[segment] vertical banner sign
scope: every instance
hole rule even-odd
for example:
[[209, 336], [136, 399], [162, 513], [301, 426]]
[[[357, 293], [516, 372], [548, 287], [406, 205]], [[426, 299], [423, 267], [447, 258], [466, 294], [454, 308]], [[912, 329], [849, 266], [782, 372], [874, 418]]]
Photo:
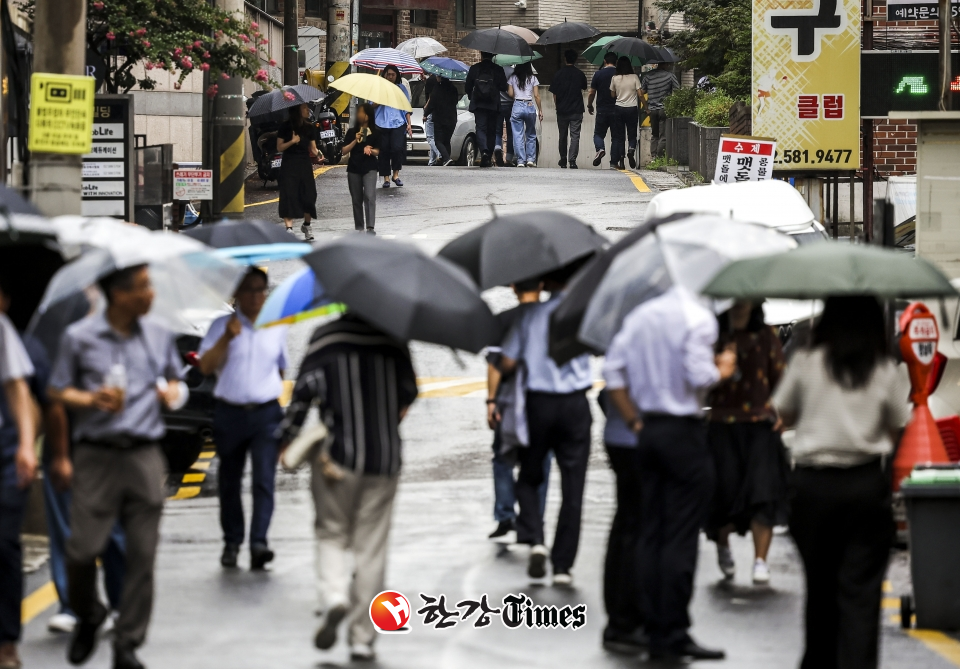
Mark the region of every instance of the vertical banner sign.
[[853, 170], [860, 167], [859, 147], [860, 127], [860, 0], [753, 0], [753, 58], [752, 113], [754, 134], [774, 138], [778, 144], [773, 166], [778, 170]]
[[713, 182], [718, 184], [735, 182], [769, 180], [772, 176], [774, 155], [776, 151], [776, 142], [768, 138], [732, 135], [721, 135], [715, 174]]
[[91, 149], [83, 156], [82, 173], [82, 196], [81, 213], [85, 216], [110, 216], [133, 221], [133, 195], [131, 162], [133, 158], [133, 130], [132, 95], [97, 95], [94, 106], [94, 118]]

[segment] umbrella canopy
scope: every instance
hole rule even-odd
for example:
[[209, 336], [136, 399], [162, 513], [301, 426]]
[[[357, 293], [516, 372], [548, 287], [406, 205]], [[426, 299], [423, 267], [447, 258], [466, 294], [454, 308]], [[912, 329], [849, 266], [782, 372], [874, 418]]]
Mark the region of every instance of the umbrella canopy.
[[261, 310], [254, 327], [267, 327], [277, 325], [288, 325], [316, 317], [345, 311], [345, 305], [338, 303], [332, 303], [319, 284], [311, 267], [306, 267], [291, 276], [271, 291]]
[[249, 266], [274, 261], [297, 259], [308, 253], [313, 249], [309, 243], [289, 242], [282, 244], [274, 243], [270, 244], [248, 245], [220, 248], [212, 251], [217, 257], [230, 259], [238, 263]]
[[376, 327], [401, 340], [418, 340], [476, 352], [495, 341], [499, 334], [497, 323], [470, 277], [460, 268], [442, 258], [429, 257], [415, 246], [361, 235], [352, 235], [322, 246], [304, 258], [331, 299], [345, 303], [349, 309]]
[[957, 295], [957, 291], [937, 268], [922, 258], [916, 258], [887, 248], [826, 242], [801, 247], [789, 253], [742, 260], [727, 266], [716, 275], [703, 290], [709, 296], [750, 299], [763, 297], [803, 299], [813, 299], [844, 295], [872, 295], [882, 298], [900, 298], [907, 299]]
[[527, 42], [515, 34], [500, 28], [491, 28], [473, 31], [460, 40], [459, 44], [464, 47], [488, 53], [519, 56], [530, 56], [534, 53]]
[[419, 74], [423, 71], [416, 59], [407, 53], [394, 48], [369, 48], [361, 51], [351, 57], [349, 63], [377, 70], [381, 70], [388, 65], [394, 65], [403, 74]]
[[499, 27], [500, 29], [513, 33], [524, 40], [527, 44], [536, 44], [539, 38], [538, 35], [529, 29], [513, 25], [504, 25]]
[[612, 51], [621, 56], [625, 56], [634, 57], [646, 62], [650, 60], [658, 59], [660, 55], [654, 46], [643, 40], [635, 37], [622, 37], [613, 40], [606, 45], [607, 51]]
[[[622, 38], [619, 34], [612, 36], [605, 36], [600, 38], [590, 46], [582, 52], [582, 57], [589, 62], [600, 67], [604, 64], [604, 56], [610, 50], [608, 47], [609, 43]], [[639, 58], [631, 57], [631, 63], [635, 68], [644, 64]]]
[[717, 271], [734, 260], [784, 252], [796, 247], [796, 242], [788, 236], [763, 226], [710, 216], [693, 216], [674, 222], [661, 224], [630, 247], [621, 252], [612, 262], [589, 302], [578, 334], [580, 341], [597, 351], [605, 351], [622, 325], [624, 318], [637, 306], [679, 284], [694, 293], [700, 293]]
[[467, 65], [461, 61], [455, 59], [443, 57], [430, 57], [421, 62], [421, 66], [425, 72], [454, 80], [464, 80], [469, 69]]
[[679, 62], [680, 59], [673, 51], [666, 47], [660, 46], [654, 46], [654, 48], [658, 53], [658, 58], [647, 61], [650, 63], [672, 63]]
[[182, 233], [207, 245], [218, 249], [232, 247], [269, 244], [290, 244], [291, 236], [274, 223], [262, 220], [257, 220], [239, 219], [241, 220], [225, 220], [209, 224], [200, 225]]
[[352, 73], [339, 78], [329, 83], [329, 87], [334, 88], [348, 94], [379, 104], [407, 111], [412, 111], [411, 104], [401, 87], [388, 81], [384, 78], [372, 74], [362, 73]]
[[425, 58], [446, 52], [448, 49], [435, 39], [423, 36], [419, 36], [404, 41], [397, 45], [396, 49], [417, 59]]
[[514, 67], [519, 64], [533, 61], [542, 58], [542, 54], [535, 52], [530, 56], [496, 55], [493, 60], [497, 65], [505, 67]]
[[465, 268], [483, 290], [534, 278], [564, 267], [603, 248], [607, 240], [577, 218], [558, 212], [545, 210], [496, 218], [464, 234], [441, 249], [439, 255]]
[[592, 37], [598, 35], [601, 31], [586, 23], [580, 22], [569, 22], [564, 19], [564, 22], [551, 27], [544, 32], [536, 42], [539, 45], [562, 44]]
[[282, 88], [260, 96], [256, 99], [247, 112], [247, 116], [252, 120], [262, 117], [267, 117], [276, 112], [322, 98], [324, 94], [317, 88], [304, 84], [299, 84], [294, 86], [286, 86]]

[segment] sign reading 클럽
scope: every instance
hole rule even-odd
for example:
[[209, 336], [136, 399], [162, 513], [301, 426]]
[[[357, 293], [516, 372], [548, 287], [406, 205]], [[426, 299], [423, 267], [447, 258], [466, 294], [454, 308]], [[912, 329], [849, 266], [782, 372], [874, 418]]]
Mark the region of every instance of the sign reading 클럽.
[[735, 182], [768, 180], [772, 177], [774, 155], [776, 151], [776, 142], [768, 138], [732, 135], [721, 135], [715, 174], [713, 181], [718, 184]]
[[94, 109], [95, 79], [91, 77], [43, 73], [37, 72], [32, 75], [28, 141], [28, 147], [31, 152], [69, 154], [84, 154], [89, 152], [91, 147]]
[[213, 170], [173, 170], [173, 191], [175, 200], [213, 200]]
[[860, 167], [860, 0], [756, 0], [753, 4], [753, 69], [752, 112], [754, 134], [774, 138], [778, 144], [773, 167], [779, 170], [853, 170]]

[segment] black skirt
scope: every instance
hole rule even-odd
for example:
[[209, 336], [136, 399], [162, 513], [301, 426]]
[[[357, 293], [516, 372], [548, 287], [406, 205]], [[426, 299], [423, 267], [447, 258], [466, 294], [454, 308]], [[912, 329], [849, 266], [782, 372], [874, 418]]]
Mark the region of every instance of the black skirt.
[[279, 217], [284, 218], [300, 219], [309, 214], [313, 219], [317, 218], [316, 208], [317, 192], [313, 169], [310, 159], [306, 156], [284, 154], [280, 169], [279, 184]]
[[716, 475], [716, 486], [707, 528], [707, 536], [715, 540], [719, 529], [732, 524], [739, 535], [745, 534], [753, 520], [770, 527], [786, 524], [788, 515], [788, 487], [789, 464], [780, 435], [772, 429], [771, 423], [765, 421], [756, 423], [728, 423], [710, 422], [708, 430], [709, 446], [714, 459]]

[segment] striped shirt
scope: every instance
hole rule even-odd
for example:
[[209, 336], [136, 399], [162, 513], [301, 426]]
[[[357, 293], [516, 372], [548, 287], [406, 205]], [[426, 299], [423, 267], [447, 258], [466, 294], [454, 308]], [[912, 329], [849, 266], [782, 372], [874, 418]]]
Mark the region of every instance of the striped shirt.
[[401, 464], [401, 442], [398, 429], [400, 411], [412, 404], [417, 395], [416, 380], [407, 346], [354, 317], [348, 315], [317, 329], [312, 337], [294, 389], [291, 402], [280, 428], [284, 443], [293, 440], [298, 434], [311, 407], [317, 405], [322, 419], [335, 438], [329, 456], [344, 468], [358, 474], [389, 476], [398, 475]]
[[659, 69], [655, 69], [646, 73], [643, 77], [641, 85], [641, 90], [645, 91], [648, 97], [647, 101], [649, 110], [659, 110], [663, 109], [663, 99], [675, 90], [679, 89], [680, 85], [676, 77], [669, 71]]

